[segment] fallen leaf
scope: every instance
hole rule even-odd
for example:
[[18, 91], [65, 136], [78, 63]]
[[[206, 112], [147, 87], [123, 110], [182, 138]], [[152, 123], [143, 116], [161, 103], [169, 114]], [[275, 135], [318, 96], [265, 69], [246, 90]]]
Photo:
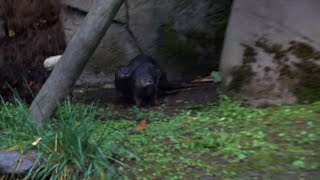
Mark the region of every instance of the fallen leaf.
[[15, 31], [13, 30], [9, 30], [8, 34], [10, 38], [14, 37], [15, 35]]
[[305, 124], [305, 121], [303, 120], [297, 120], [293, 123], [298, 124]]
[[192, 83], [203, 82], [213, 82], [213, 78], [209, 76], [208, 77], [197, 79], [195, 79], [191, 81]]
[[137, 130], [135, 131], [139, 131], [147, 128], [147, 122], [144, 120], [142, 120], [135, 129]]
[[33, 142], [32, 145], [35, 146], [40, 142], [42, 138], [37, 138], [39, 139], [35, 139], [37, 140]]

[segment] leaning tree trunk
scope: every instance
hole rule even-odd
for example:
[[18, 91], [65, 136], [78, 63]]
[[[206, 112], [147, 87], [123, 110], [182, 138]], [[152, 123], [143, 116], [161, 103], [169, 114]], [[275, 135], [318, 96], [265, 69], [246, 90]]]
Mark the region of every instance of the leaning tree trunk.
[[71, 91], [74, 84], [84, 68], [88, 60], [94, 52], [100, 41], [111, 24], [114, 17], [117, 13], [124, 0], [96, 0], [93, 6], [90, 10], [79, 30], [74, 36], [67, 47], [60, 61], [56, 65], [53, 71], [31, 104], [30, 111], [31, 118], [33, 118], [40, 127], [49, 120], [55, 112], [59, 103], [63, 100], [67, 93]]

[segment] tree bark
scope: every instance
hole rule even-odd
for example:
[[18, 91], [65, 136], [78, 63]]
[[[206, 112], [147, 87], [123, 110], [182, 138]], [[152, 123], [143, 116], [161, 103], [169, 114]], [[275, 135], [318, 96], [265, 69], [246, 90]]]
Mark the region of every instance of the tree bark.
[[72, 89], [76, 81], [80, 75], [90, 57], [92, 55], [111, 24], [113, 19], [117, 13], [123, 2], [123, 0], [95, 0], [95, 2], [91, 8], [84, 21], [77, 32], [69, 43], [62, 57], [56, 65], [50, 76], [45, 83], [33, 101], [30, 108], [30, 115], [33, 120], [36, 121], [37, 125], [41, 127], [45, 123], [53, 116], [57, 109], [58, 105]]

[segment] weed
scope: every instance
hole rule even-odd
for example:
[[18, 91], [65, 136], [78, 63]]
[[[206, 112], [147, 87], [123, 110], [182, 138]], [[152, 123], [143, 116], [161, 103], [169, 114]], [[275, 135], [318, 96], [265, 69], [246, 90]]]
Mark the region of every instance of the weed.
[[[96, 128], [96, 123], [94, 119], [97, 110], [95, 106], [74, 105], [70, 101], [66, 101], [60, 108], [52, 122], [44, 127], [44, 129], [40, 131], [34, 123], [28, 116], [28, 109], [24, 104], [17, 102], [17, 104], [2, 103], [0, 107], [0, 128], [3, 133], [0, 139], [0, 144], [1, 148], [5, 148], [16, 149], [25, 152], [32, 149], [38, 150], [46, 160], [41, 166], [30, 170], [27, 178], [38, 179], [42, 179], [48, 177], [52, 179], [60, 179], [64, 177], [69, 177], [75, 179], [81, 178], [85, 179], [89, 177], [102, 178], [114, 178], [118, 177], [114, 165], [125, 165], [113, 157], [120, 149], [112, 149], [111, 146], [102, 146], [97, 140], [92, 138], [93, 133]], [[42, 139], [35, 145], [31, 145], [38, 138]]]
[[[187, 178], [195, 179], [207, 175], [228, 178], [240, 177], [246, 172], [258, 172], [262, 169], [269, 175], [278, 174], [289, 170], [304, 169], [310, 169], [318, 167], [319, 154], [315, 144], [319, 142], [319, 120], [320, 114], [316, 113], [320, 103], [308, 105], [284, 106], [262, 109], [257, 109], [253, 107], [243, 107], [241, 102], [232, 99], [226, 96], [221, 96], [219, 101], [205, 106], [198, 105], [187, 107], [182, 113], [172, 117], [164, 117], [165, 121], [161, 121], [162, 116], [154, 113], [149, 117], [156, 120], [151, 122], [146, 129], [135, 134], [129, 134], [130, 130], [135, 127], [135, 123], [125, 121], [128, 125], [120, 129], [115, 125], [124, 123], [116, 122], [111, 126], [107, 123], [102, 123], [100, 127], [106, 126], [110, 135], [107, 141], [115, 141], [141, 158], [141, 161], [134, 162], [129, 174], [124, 175], [130, 178], [134, 177], [154, 178]], [[145, 112], [134, 108], [130, 110], [137, 118], [146, 118]], [[299, 124], [299, 119], [304, 119], [303, 124]], [[133, 163], [129, 159], [128, 163]]]
[[[205, 176], [232, 179], [241, 177], [248, 178], [248, 173], [252, 173], [261, 178], [275, 177], [289, 171], [298, 172], [312, 170], [318, 170], [320, 158], [318, 148], [320, 132], [320, 102], [307, 105], [283, 106], [278, 106], [262, 109], [257, 109], [253, 107], [244, 107], [240, 101], [236, 101], [226, 96], [221, 96], [217, 102], [206, 105], [189, 106], [179, 114], [169, 117], [161, 112], [141, 110], [135, 107], [128, 110], [128, 115], [123, 115], [111, 108], [102, 109], [66, 102], [59, 110], [57, 115], [48, 126], [45, 133], [38, 132], [32, 124], [26, 124], [25, 113], [25, 107], [5, 103], [0, 109], [0, 131], [4, 131], [4, 135], [0, 139], [0, 147], [5, 148], [17, 146], [25, 150], [36, 148], [44, 152], [48, 160], [38, 172], [50, 172], [56, 177], [62, 177], [67, 174], [71, 174], [70, 177], [91, 177], [102, 178], [99, 173], [104, 172], [108, 175], [117, 173], [126, 179], [138, 178], [155, 179], [163, 178], [168, 179], [197, 179]], [[148, 120], [147, 128], [139, 131], [134, 130], [139, 120]], [[36, 147], [29, 144], [37, 137], [43, 138]], [[58, 139], [57, 149], [54, 145], [54, 139]], [[42, 176], [47, 175], [35, 173]]]

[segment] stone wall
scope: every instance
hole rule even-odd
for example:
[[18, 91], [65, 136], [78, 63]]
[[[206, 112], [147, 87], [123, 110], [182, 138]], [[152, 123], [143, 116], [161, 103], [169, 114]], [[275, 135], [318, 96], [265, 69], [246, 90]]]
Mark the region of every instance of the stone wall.
[[[183, 79], [188, 80], [200, 76], [205, 76], [209, 74], [211, 70], [218, 69], [219, 52], [217, 47], [216, 34], [218, 27], [224, 26], [220, 22], [226, 19], [230, 5], [230, 1], [220, 0], [164, 0], [160, 1], [156, 0], [136, 0], [129, 2], [130, 25], [139, 45], [146, 54], [153, 56], [168, 73], [169, 79], [174, 80], [179, 80]], [[87, 66], [78, 83], [103, 83], [113, 81], [113, 73], [116, 67], [120, 65], [125, 64], [132, 58], [139, 53], [137, 46], [122, 23], [127, 21], [124, 5], [118, 13], [115, 19], [117, 23], [112, 24]], [[83, 20], [90, 7], [93, 2], [92, 0], [62, 0], [65, 7], [61, 16], [64, 23], [65, 32], [67, 41], [70, 40]]]
[[220, 66], [220, 70], [222, 74], [224, 87], [245, 99], [251, 104], [259, 106], [264, 106], [276, 104], [291, 104], [300, 101], [305, 102], [309, 102], [319, 95], [320, 87], [320, 69], [319, 53], [320, 45], [320, 26], [315, 20], [320, 14], [320, 1], [316, 0], [307, 0], [303, 1], [295, 0], [276, 1], [262, 0], [258, 1], [254, 0], [234, 0], [232, 11], [228, 27]]

